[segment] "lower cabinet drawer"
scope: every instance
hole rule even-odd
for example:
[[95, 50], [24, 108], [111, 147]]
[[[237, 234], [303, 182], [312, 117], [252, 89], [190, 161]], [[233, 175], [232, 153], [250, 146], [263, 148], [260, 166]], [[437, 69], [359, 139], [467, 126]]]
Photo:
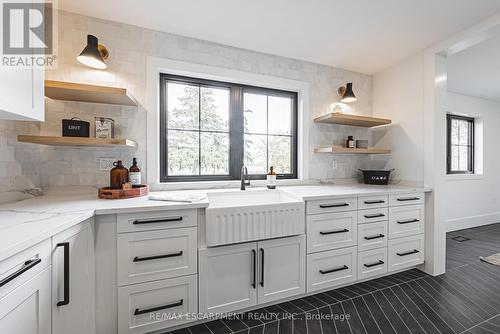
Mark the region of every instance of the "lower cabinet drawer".
[[424, 263], [424, 235], [419, 235], [408, 237], [390, 240], [389, 239], [388, 254], [388, 271], [396, 271]]
[[388, 219], [388, 208], [375, 208], [377, 209], [372, 209], [362, 210], [358, 211], [358, 222], [359, 224], [375, 222], [382, 221], [387, 221]]
[[185, 227], [197, 226], [197, 209], [191, 209], [189, 210], [154, 211], [150, 212], [128, 213], [121, 213], [117, 214], [117, 232], [122, 233], [142, 231], [158, 230]]
[[185, 228], [166, 230], [119, 234], [117, 239], [118, 255], [118, 263], [117, 278], [119, 286], [192, 274], [197, 273], [197, 227]]
[[357, 242], [357, 211], [352, 212], [347, 212], [316, 215], [307, 217], [307, 252], [311, 253], [352, 246], [355, 246]]
[[387, 248], [382, 248], [361, 252], [358, 253], [358, 280], [362, 280], [387, 273]]
[[404, 237], [421, 234], [424, 234], [425, 212], [424, 205], [413, 205], [409, 206], [405, 206], [390, 208], [389, 215], [389, 239]]
[[118, 324], [119, 334], [131, 334], [144, 333], [162, 329], [182, 324], [192, 320], [189, 315], [197, 313], [197, 279], [196, 275], [192, 275], [183, 277], [127, 286], [118, 288]]
[[387, 247], [387, 241], [388, 239], [387, 234], [388, 224], [385, 220], [384, 222], [378, 222], [363, 224], [358, 225], [358, 250], [361, 251], [369, 250], [383, 247]]
[[357, 246], [343, 249], [330, 251], [307, 255], [307, 292], [311, 292], [329, 288], [355, 281], [357, 277], [356, 271], [357, 267]]
[[38, 244], [14, 255], [0, 262], [0, 282], [2, 282], [2, 286], [0, 288], [0, 299], [9, 294], [12, 290], [28, 281], [41, 272], [51, 264], [51, 239], [46, 239]]

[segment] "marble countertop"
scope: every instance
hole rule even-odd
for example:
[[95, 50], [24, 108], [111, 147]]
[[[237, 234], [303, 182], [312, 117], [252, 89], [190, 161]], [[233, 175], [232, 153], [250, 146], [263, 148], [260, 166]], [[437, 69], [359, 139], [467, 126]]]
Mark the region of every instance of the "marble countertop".
[[[209, 206], [208, 200], [192, 203], [186, 203], [159, 201], [151, 201], [147, 197], [118, 200], [109, 200], [97, 199], [95, 191], [82, 191], [78, 189], [68, 188], [63, 191], [49, 192], [43, 196], [8, 204], [0, 205], [0, 261], [14, 254], [32, 246], [89, 218], [98, 215], [132, 212], [205, 208]], [[399, 186], [373, 186], [357, 184], [347, 185], [311, 185], [279, 187], [290, 195], [302, 200], [310, 200], [361, 195], [365, 196], [392, 193], [400, 193], [418, 191], [431, 191], [428, 189]], [[154, 194], [164, 193], [169, 195], [176, 194], [183, 195], [188, 194], [205, 195], [211, 192], [239, 192], [239, 189], [208, 189], [204, 190], [187, 190], [172, 192], [155, 192]], [[249, 191], [260, 190], [264, 188], [249, 188]]]

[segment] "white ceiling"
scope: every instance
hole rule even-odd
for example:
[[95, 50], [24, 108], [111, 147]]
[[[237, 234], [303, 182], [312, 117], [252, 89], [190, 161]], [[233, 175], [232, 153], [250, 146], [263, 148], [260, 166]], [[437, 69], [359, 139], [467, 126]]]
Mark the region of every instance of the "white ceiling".
[[59, 0], [59, 7], [64, 10], [114, 21], [122, 22], [153, 29], [202, 39], [247, 49], [344, 68], [368, 74], [373, 74], [416, 52], [432, 45], [500, 11], [500, 1], [496, 0], [84, 0]]
[[500, 101], [500, 36], [497, 36], [463, 51], [448, 58], [448, 90], [453, 92]]

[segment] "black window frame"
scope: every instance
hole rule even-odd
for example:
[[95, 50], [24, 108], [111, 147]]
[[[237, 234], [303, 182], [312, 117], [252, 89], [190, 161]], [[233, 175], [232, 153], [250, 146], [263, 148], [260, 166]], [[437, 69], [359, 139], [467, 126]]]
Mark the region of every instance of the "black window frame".
[[[475, 174], [475, 118], [452, 114], [448, 112], [447, 117], [447, 175], [468, 174]], [[469, 162], [469, 170], [465, 171], [452, 170], [452, 120], [456, 120], [467, 121], [469, 126], [469, 138], [467, 146], [470, 148], [468, 156]]]
[[[160, 182], [186, 182], [239, 180], [240, 176], [241, 168], [244, 163], [244, 131], [243, 96], [245, 92], [261, 94], [265, 94], [269, 96], [284, 96], [292, 98], [292, 117], [291, 122], [292, 130], [292, 134], [286, 136], [291, 138], [290, 152], [292, 173], [278, 174], [277, 179], [298, 179], [298, 93], [296, 92], [247, 85], [199, 78], [176, 75], [165, 73], [160, 73], [160, 118], [159, 130], [160, 150], [159, 154], [160, 164]], [[167, 102], [168, 100], [166, 87], [168, 82], [172, 82], [210, 87], [228, 88], [230, 92], [229, 133], [229, 175], [182, 175], [168, 176], [168, 123]], [[266, 174], [249, 174], [250, 180], [261, 180], [266, 178]], [[267, 136], [275, 136], [268, 133]]]

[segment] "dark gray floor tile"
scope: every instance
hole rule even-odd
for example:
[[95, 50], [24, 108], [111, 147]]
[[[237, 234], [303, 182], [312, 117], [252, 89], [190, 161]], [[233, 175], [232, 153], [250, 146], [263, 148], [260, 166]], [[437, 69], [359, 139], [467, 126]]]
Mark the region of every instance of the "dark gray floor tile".
[[306, 320], [307, 330], [308, 334], [322, 334], [321, 324], [320, 321], [319, 312], [316, 310], [309, 312], [308, 313]]
[[334, 318], [334, 323], [336, 330], [338, 334], [351, 334], [351, 330], [347, 319], [346, 316], [345, 310], [343, 308], [341, 303], [337, 303], [330, 306], [331, 312]]
[[205, 324], [200, 324], [190, 327], [189, 326], [189, 331], [193, 334], [211, 334], [211, 332]]
[[344, 310], [345, 314], [350, 316], [349, 317], [348, 322], [350, 327], [353, 334], [365, 334], [367, 333], [361, 320], [360, 316], [357, 311], [355, 306], [352, 301], [353, 300], [347, 300], [341, 303]]
[[[372, 294], [363, 296], [363, 300], [366, 302], [367, 307], [381, 331], [385, 334], [404, 334], [402, 333], [396, 333], [388, 318], [386, 316], [376, 301]], [[408, 331], [403, 333], [410, 333], [408, 329]]]
[[[419, 333], [420, 334], [425, 334], [426, 332], [409, 311], [397, 297], [394, 293], [392, 289], [386, 289], [382, 290], [383, 295], [388, 301], [392, 307], [413, 334]], [[377, 300], [378, 300], [377, 296], [378, 295], [374, 294]]]
[[231, 333], [231, 330], [224, 324], [222, 320], [216, 320], [206, 323], [206, 325], [210, 330], [212, 333], [217, 334], [227, 334]]
[[293, 322], [292, 318], [288, 318], [279, 321], [279, 334], [292, 334], [293, 332]]
[[279, 324], [278, 326], [279, 322], [278, 321], [275, 321], [267, 323], [264, 326], [264, 334], [278, 334], [278, 330]]
[[[395, 330], [397, 334], [401, 334], [412, 333], [408, 327], [403, 321], [398, 312], [396, 312], [382, 292], [379, 291], [372, 294], [374, 299], [383, 312], [387, 317], [392, 326]], [[403, 312], [405, 317], [412, 317], [408, 313], [406, 309]], [[410, 320], [414, 322], [416, 328], [420, 329], [420, 328], [414, 319]], [[414, 331], [413, 333], [418, 333], [418, 331]]]
[[408, 285], [415, 282], [405, 284], [401, 285], [400, 287], [407, 296], [418, 308], [442, 334], [452, 334], [456, 332], [442, 319], [440, 315], [436, 313], [434, 309], [433, 309]]
[[321, 307], [318, 311], [321, 318], [320, 321], [322, 332], [324, 334], [336, 334], [336, 332], [333, 315], [329, 306]]
[[248, 326], [244, 324], [241, 320], [233, 318], [234, 319], [222, 319], [222, 320], [227, 327], [232, 331], [235, 332], [248, 329]]
[[353, 299], [353, 302], [363, 323], [365, 329], [366, 329], [367, 333], [374, 334], [378, 333], [382, 334], [378, 325], [373, 318], [373, 317], [365, 302], [362, 297], [358, 297], [358, 298]]

